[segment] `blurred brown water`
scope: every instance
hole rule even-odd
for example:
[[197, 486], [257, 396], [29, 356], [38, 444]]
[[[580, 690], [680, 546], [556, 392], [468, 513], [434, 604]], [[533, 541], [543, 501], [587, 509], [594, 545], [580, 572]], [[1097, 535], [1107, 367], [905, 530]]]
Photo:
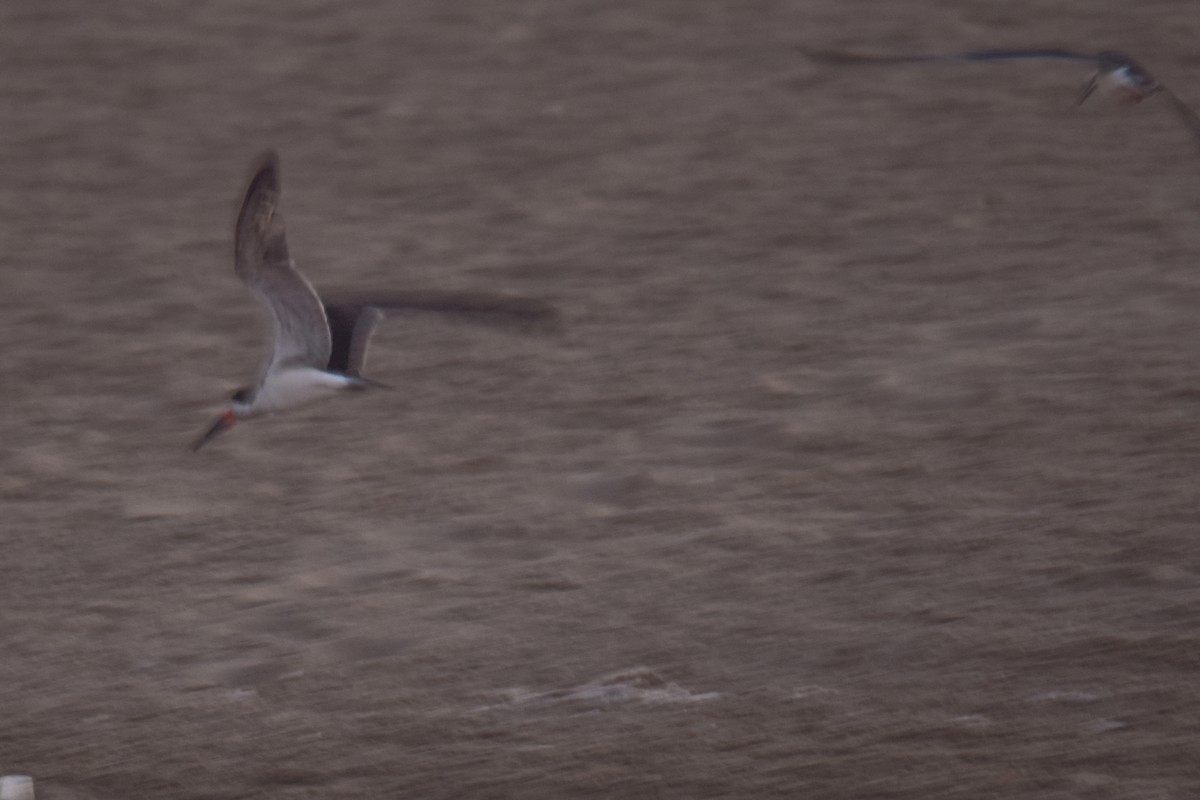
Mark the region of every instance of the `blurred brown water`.
[[[1194, 146], [1161, 103], [1072, 105], [1082, 73], [1072, 64], [924, 65], [884, 71], [831, 69], [807, 62], [798, 46], [889, 52], [1031, 45], [1126, 49], [1190, 101], [1199, 102], [1195, 9], [1177, 3], [1051, 2], [547, 2], [218, 2], [10, 3], [0, 8], [0, 302], [5, 335], [0, 496], [0, 771], [33, 774], [46, 798], [763, 798], [1187, 798], [1197, 796], [1197, 593], [1198, 207]], [[561, 335], [526, 334], [413, 315], [384, 323], [370, 373], [393, 388], [241, 426], [196, 457], [186, 448], [214, 405], [252, 372], [262, 344], [257, 309], [231, 271], [231, 223], [249, 159], [266, 145], [281, 150], [292, 254], [318, 287], [471, 289], [547, 297], [564, 312]]]

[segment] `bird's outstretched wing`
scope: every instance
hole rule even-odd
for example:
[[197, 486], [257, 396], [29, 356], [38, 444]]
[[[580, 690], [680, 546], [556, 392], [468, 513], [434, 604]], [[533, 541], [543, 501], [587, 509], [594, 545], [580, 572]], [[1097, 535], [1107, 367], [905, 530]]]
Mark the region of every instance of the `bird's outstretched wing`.
[[332, 343], [331, 354], [326, 369], [352, 376], [359, 377], [365, 362], [366, 353], [370, 338], [379, 322], [384, 318], [384, 312], [374, 307], [343, 303], [326, 305], [325, 310], [329, 325]]
[[296, 269], [289, 255], [284, 220], [278, 209], [281, 192], [278, 155], [268, 150], [256, 159], [237, 220], [235, 231], [235, 271], [269, 313], [273, 324], [272, 352], [263, 374], [283, 366], [308, 366], [323, 370], [329, 357], [331, 341], [321, 301], [312, 286]]
[[387, 311], [411, 311], [458, 315], [473, 321], [530, 326], [557, 331], [561, 324], [559, 312], [549, 303], [533, 298], [467, 291], [412, 290], [345, 299], [333, 299], [326, 303], [325, 310], [332, 339], [332, 347], [327, 369], [358, 377], [363, 369], [370, 338]]
[[923, 54], [871, 55], [839, 51], [802, 50], [807, 57], [814, 61], [835, 64], [895, 64], [946, 61], [986, 61], [1032, 59], [1049, 59], [1079, 61], [1097, 63], [1099, 58], [1095, 55], [1079, 53], [1060, 49], [988, 49], [984, 50]]
[[1197, 146], [1200, 147], [1200, 118], [1192, 108], [1186, 104], [1176, 95], [1168, 89], [1161, 87], [1158, 93], [1162, 95], [1176, 115], [1189, 131], [1196, 142]]

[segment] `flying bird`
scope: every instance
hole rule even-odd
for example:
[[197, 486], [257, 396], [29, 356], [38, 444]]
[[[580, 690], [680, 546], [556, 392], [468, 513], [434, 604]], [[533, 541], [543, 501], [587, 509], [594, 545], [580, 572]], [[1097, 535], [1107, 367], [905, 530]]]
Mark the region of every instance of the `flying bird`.
[[815, 61], [834, 64], [894, 64], [957, 61], [981, 62], [1038, 59], [1061, 60], [1090, 64], [1095, 71], [1076, 97], [1080, 105], [1097, 90], [1106, 91], [1122, 102], [1138, 102], [1156, 95], [1163, 97], [1200, 146], [1200, 117], [1183, 101], [1137, 62], [1123, 53], [1115, 51], [1104, 51], [1094, 54], [1081, 53], [1060, 49], [989, 49], [937, 54], [865, 55], [832, 51], [806, 51], [806, 55]]
[[283, 216], [278, 212], [281, 190], [279, 160], [275, 151], [266, 151], [255, 162], [235, 227], [235, 272], [265, 309], [272, 323], [271, 350], [254, 384], [235, 391], [221, 414], [192, 445], [193, 452], [241, 420], [283, 410], [346, 392], [380, 385], [362, 375], [369, 339], [388, 310], [448, 312], [551, 326], [558, 325], [557, 310], [537, 299], [480, 293], [444, 291], [410, 291], [323, 301], [308, 280], [297, 270], [289, 253]]

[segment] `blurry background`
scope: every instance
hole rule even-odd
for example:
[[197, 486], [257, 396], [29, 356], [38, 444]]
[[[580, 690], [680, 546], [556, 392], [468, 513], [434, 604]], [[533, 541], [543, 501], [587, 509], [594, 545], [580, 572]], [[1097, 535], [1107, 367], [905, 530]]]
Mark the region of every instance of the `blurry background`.
[[[1125, 49], [1192, 104], [1200, 103], [1196, 10], [1185, 2], [756, 0], [292, 2], [7, 2], [0, 9], [0, 324], [4, 339], [0, 431], [0, 771], [33, 774], [40, 798], [561, 798], [565, 797], [1180, 798], [1197, 796], [1197, 544], [1200, 158], [1165, 103], [1073, 105], [1087, 67], [1055, 62], [833, 69], [809, 62], [797, 48], [895, 52], [1014, 46]], [[230, 390], [252, 375], [263, 346], [258, 308], [232, 272], [232, 221], [251, 159], [267, 145], [280, 149], [292, 254], [318, 288], [460, 288], [546, 297], [564, 312], [564, 334], [525, 334], [418, 316], [391, 318], [377, 336], [369, 373], [394, 388], [243, 425], [195, 456], [186, 448]]]

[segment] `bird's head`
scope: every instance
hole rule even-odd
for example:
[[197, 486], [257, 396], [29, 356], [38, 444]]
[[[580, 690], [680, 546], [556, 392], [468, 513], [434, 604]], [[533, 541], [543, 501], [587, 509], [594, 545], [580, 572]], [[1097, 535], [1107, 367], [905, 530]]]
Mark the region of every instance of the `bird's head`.
[[242, 387], [233, 393], [227, 406], [194, 443], [192, 447], [193, 452], [197, 451], [211, 440], [234, 426], [239, 418], [250, 415], [251, 399], [251, 391], [249, 387]]
[[1077, 102], [1081, 103], [1102, 86], [1121, 102], [1138, 102], [1161, 91], [1163, 87], [1156, 79], [1136, 62], [1123, 53], [1115, 51], [1100, 52], [1096, 57], [1099, 67], [1098, 71], [1081, 91]]

